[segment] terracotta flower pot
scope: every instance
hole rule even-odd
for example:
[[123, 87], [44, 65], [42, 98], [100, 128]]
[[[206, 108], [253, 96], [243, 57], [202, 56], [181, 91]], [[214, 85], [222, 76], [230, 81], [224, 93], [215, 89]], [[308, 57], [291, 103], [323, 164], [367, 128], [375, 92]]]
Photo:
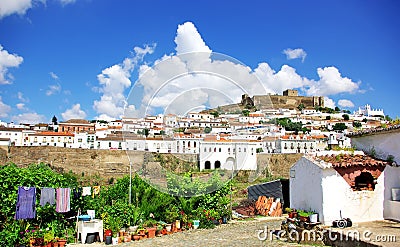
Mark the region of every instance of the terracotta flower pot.
[[67, 241], [68, 240], [65, 240], [61, 239], [63, 240], [58, 240], [58, 243], [59, 247], [64, 247]]
[[133, 239], [134, 241], [138, 241], [140, 238], [140, 236], [138, 235], [133, 235]]
[[155, 237], [156, 227], [153, 227], [145, 229], [147, 230], [147, 234], [148, 238], [153, 238]]

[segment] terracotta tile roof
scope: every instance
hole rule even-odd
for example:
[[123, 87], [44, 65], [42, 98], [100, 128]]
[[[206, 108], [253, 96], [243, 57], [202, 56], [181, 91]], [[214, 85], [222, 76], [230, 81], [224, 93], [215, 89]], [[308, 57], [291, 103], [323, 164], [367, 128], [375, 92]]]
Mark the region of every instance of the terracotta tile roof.
[[66, 132], [54, 132], [48, 131], [44, 131], [42, 132], [38, 132], [33, 134], [29, 134], [29, 135], [34, 136], [74, 136], [74, 134]]
[[346, 154], [336, 155], [332, 154], [332, 155], [319, 156], [318, 158], [328, 163], [332, 163], [332, 167], [343, 167], [341, 168], [356, 166], [385, 166], [389, 164], [389, 162], [377, 159], [374, 158], [366, 155], [354, 155]]

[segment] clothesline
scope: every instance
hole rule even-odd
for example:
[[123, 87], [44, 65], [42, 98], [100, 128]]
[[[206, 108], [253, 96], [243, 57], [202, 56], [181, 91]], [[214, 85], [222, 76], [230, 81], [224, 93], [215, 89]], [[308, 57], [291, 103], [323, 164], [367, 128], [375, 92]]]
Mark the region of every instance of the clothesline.
[[[71, 188], [59, 188], [43, 187], [39, 188], [40, 192], [40, 206], [45, 206], [48, 202], [48, 204], [52, 205], [56, 204], [56, 212], [65, 213], [70, 211], [71, 193]], [[37, 188], [31, 187], [19, 186], [18, 191], [16, 207], [16, 213], [15, 217], [18, 221], [18, 219], [31, 219], [36, 217], [36, 194]], [[93, 198], [100, 193], [100, 186], [93, 186], [93, 191], [92, 193], [92, 187], [85, 186], [87, 187], [72, 188], [72, 195], [75, 200], [83, 196], [87, 196], [92, 195]]]

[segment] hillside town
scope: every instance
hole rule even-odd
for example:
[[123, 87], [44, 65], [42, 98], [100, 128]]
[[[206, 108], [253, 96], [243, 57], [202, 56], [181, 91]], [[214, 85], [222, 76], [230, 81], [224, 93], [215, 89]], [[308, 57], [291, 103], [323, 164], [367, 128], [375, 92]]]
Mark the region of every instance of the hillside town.
[[353, 112], [337, 108], [333, 109], [324, 106], [323, 97], [312, 97], [298, 96], [297, 90], [285, 90], [282, 95], [242, 96], [242, 101], [234, 106], [224, 106], [200, 112], [189, 112], [183, 116], [168, 114], [162, 114], [140, 118], [124, 118], [113, 121], [74, 119], [59, 123], [55, 115], [50, 123], [31, 124], [27, 123], [8, 123], [0, 122], [0, 146], [48, 146], [85, 149], [133, 150], [161, 153], [180, 153], [199, 154], [200, 170], [209, 169], [233, 169], [233, 162], [229, 162], [229, 157], [235, 156], [241, 166], [234, 169], [253, 170], [257, 168], [256, 153], [300, 153], [307, 154], [327, 150], [344, 150], [352, 148], [351, 140], [348, 136], [355, 133], [381, 128], [387, 126], [389, 122], [382, 109], [374, 109], [368, 104]]

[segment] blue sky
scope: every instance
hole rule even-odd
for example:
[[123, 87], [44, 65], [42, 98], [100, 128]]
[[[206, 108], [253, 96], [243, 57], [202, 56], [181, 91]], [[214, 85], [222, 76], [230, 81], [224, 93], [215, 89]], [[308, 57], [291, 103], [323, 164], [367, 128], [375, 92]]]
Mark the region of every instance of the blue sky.
[[[392, 117], [400, 116], [396, 101], [400, 89], [397, 75], [400, 70], [399, 32], [400, 20], [398, 16], [400, 5], [397, 1], [371, 1], [281, 1], [191, 1], [69, 0], [0, 0], [0, 120], [8, 122], [49, 122], [54, 114], [61, 122], [70, 118], [103, 119], [119, 118], [123, 113], [124, 97], [128, 96], [136, 80], [157, 61], [161, 61], [166, 56], [190, 51], [215, 52], [226, 54], [240, 61], [251, 69], [250, 73], [259, 77], [267, 92], [281, 94], [282, 89], [290, 87], [298, 88], [302, 95], [320, 95], [328, 97], [326, 102], [352, 111], [368, 103], [374, 108], [382, 108]], [[168, 106], [160, 101], [177, 95], [170, 92], [160, 95], [158, 106], [162, 108]], [[240, 97], [239, 93], [232, 98]]]

